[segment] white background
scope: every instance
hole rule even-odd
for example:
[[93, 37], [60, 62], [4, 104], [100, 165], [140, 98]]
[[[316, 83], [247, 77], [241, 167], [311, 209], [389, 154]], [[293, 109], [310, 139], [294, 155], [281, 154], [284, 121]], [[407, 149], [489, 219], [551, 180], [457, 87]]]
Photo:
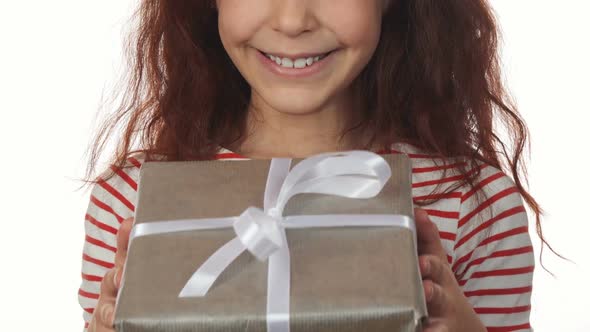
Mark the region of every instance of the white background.
[[[0, 329], [12, 331], [78, 331], [83, 325], [77, 298], [80, 274], [84, 214], [88, 203], [88, 192], [74, 191], [80, 183], [72, 179], [82, 177], [85, 165], [82, 156], [89, 140], [101, 94], [108, 93], [121, 68], [121, 33], [136, 1], [126, 0], [80, 1], [76, 0], [48, 1], [0, 1], [0, 121], [1, 174], [0, 205], [2, 220], [0, 236]], [[586, 209], [589, 203], [588, 148], [590, 141], [588, 96], [590, 92], [589, 2], [582, 0], [494, 0], [494, 4], [504, 31], [505, 46], [503, 55], [508, 83], [532, 132], [532, 147], [530, 164], [530, 189], [546, 211], [545, 234], [556, 249], [576, 263], [567, 263], [548, 253], [544, 256], [547, 267], [556, 274], [556, 279], [538, 267], [535, 274], [532, 322], [536, 331], [590, 331], [588, 316], [590, 265], [588, 246], [589, 218]]]

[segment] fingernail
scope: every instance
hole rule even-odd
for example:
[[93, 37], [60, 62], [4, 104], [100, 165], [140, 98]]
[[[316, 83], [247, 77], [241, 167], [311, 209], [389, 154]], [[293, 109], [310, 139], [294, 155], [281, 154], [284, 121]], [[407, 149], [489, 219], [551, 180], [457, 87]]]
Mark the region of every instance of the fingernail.
[[108, 310], [107, 308], [108, 312], [109, 326], [114, 327], [114, 307], [112, 306], [110, 306]]
[[118, 279], [117, 274], [118, 276], [118, 268], [116, 268], [114, 269], [113, 282], [114, 284], [117, 289], [119, 289]]
[[432, 288], [430, 284], [426, 284], [424, 288], [425, 298], [428, 303], [431, 299], [432, 293]]
[[425, 261], [423, 266], [424, 268], [425, 275], [426, 273], [427, 275], [430, 271], [430, 263], [429, 261]]
[[107, 303], [97, 308], [97, 314], [100, 320], [108, 325], [111, 325], [113, 320], [113, 314], [114, 310], [113, 305]]

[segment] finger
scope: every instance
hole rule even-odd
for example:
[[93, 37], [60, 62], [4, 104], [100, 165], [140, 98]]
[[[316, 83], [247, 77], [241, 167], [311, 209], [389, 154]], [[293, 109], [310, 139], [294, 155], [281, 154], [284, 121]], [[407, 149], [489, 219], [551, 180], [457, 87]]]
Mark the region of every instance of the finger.
[[127, 257], [127, 253], [129, 242], [129, 238], [130, 234], [133, 224], [133, 218], [129, 218], [124, 220], [121, 224], [117, 233], [117, 250], [115, 256], [115, 265], [117, 272], [116, 281], [115, 285], [118, 287], [120, 284], [121, 277], [124, 265]]
[[103, 299], [112, 298], [110, 297], [115, 298], [118, 292], [117, 289], [115, 282], [115, 277], [117, 273], [117, 269], [112, 269], [107, 272], [104, 276], [101, 282], [100, 287], [100, 295]]
[[89, 323], [87, 330], [87, 332], [98, 332], [100, 331], [97, 326], [97, 321], [94, 315], [93, 316]]
[[100, 289], [100, 293], [97, 305], [94, 310], [91, 324], [93, 327], [92, 331], [111, 331], [114, 318], [114, 314], [115, 302], [117, 294], [117, 290], [115, 286], [114, 278], [116, 275], [116, 270], [114, 269], [108, 271], [104, 276], [101, 282]]
[[426, 324], [424, 330], [423, 328], [423, 332], [449, 332], [449, 330], [448, 326], [444, 320], [437, 318], [430, 318]]
[[441, 261], [439, 257], [434, 255], [421, 255], [419, 258], [419, 263], [421, 275], [423, 279], [429, 279], [433, 281], [438, 284], [442, 285], [446, 284], [447, 279], [446, 277], [445, 264], [447, 263]]
[[442, 287], [438, 284], [429, 279], [425, 279], [427, 280], [423, 280], [423, 286], [425, 298], [427, 305], [429, 315], [436, 317], [444, 316], [446, 309], [452, 304], [448, 302], [447, 296]]
[[97, 331], [112, 331], [113, 328], [115, 303], [114, 299], [110, 300], [111, 299], [107, 300], [99, 301], [99, 302], [94, 312], [95, 318], [95, 325]]
[[[121, 263], [120, 259], [126, 257], [126, 255], [129, 243], [129, 238], [133, 224], [133, 218], [126, 218], [121, 224], [118, 230], [117, 235], [117, 254], [115, 258], [115, 264], [121, 265], [124, 263], [124, 259]], [[119, 258], [119, 261], [116, 259]]]
[[418, 248], [419, 254], [432, 254], [446, 259], [446, 253], [442, 245], [437, 226], [431, 221], [426, 211], [415, 207], [416, 226], [418, 242]]

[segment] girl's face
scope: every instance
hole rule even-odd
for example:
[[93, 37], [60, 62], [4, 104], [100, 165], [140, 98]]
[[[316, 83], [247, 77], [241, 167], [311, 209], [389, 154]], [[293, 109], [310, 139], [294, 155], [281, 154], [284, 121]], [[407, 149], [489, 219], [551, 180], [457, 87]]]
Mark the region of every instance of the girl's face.
[[377, 46], [380, 35], [382, 13], [386, 4], [384, 0], [217, 0], [220, 37], [225, 49], [235, 65], [252, 88], [253, 100], [260, 101], [273, 109], [284, 113], [301, 114], [317, 111], [331, 105], [341, 106], [351, 94], [346, 90], [369, 61]]

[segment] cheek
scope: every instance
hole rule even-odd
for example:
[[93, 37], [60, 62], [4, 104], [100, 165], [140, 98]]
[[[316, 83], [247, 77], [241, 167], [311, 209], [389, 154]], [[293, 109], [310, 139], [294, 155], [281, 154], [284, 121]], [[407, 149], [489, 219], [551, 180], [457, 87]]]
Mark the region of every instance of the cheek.
[[[262, 3], [268, 0], [218, 0], [217, 5], [219, 16], [219, 33], [224, 45], [228, 44], [235, 45], [248, 41], [263, 21], [264, 13], [265, 9]], [[252, 10], [252, 8], [257, 8], [257, 10]]]
[[324, 19], [324, 24], [336, 35], [340, 42], [345, 46], [356, 48], [374, 47], [379, 39], [381, 24], [381, 12], [382, 0], [323, 0], [324, 4], [321, 9]]

